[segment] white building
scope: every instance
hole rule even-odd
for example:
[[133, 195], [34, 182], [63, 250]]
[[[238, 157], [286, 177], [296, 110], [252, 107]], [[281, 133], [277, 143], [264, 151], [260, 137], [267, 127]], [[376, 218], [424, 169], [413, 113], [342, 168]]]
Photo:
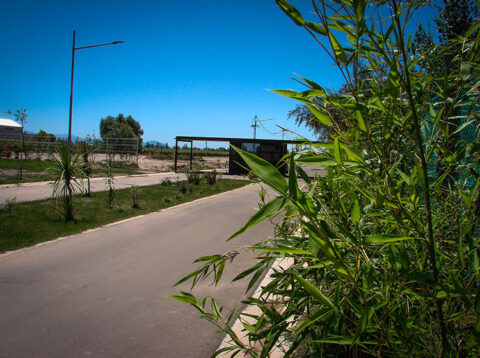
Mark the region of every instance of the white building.
[[21, 139], [22, 127], [21, 125], [14, 121], [10, 119], [8, 119], [0, 118], [0, 139], [4, 139], [19, 140]]

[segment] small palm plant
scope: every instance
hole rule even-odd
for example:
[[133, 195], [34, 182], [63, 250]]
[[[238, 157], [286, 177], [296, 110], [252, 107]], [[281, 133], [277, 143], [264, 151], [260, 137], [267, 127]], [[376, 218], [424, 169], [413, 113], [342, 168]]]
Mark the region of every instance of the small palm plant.
[[57, 149], [57, 156], [55, 156], [55, 166], [51, 169], [56, 173], [56, 178], [53, 184], [52, 198], [59, 203], [61, 202], [64, 210], [64, 221], [70, 221], [74, 219], [73, 210], [73, 203], [72, 199], [73, 195], [77, 190], [81, 191], [82, 187], [83, 169], [83, 163], [80, 156], [72, 151], [65, 143]]
[[92, 145], [86, 141], [84, 141], [80, 143], [79, 153], [81, 156], [83, 160], [83, 167], [84, 175], [87, 181], [87, 187], [85, 192], [85, 196], [90, 197], [91, 194], [90, 189], [90, 176], [92, 171], [92, 167], [90, 162], [90, 158], [89, 158], [92, 154], [94, 149]]
[[107, 171], [105, 179], [105, 183], [107, 187], [108, 191], [108, 207], [111, 208], [113, 207], [113, 202], [115, 194], [114, 192], [115, 186], [114, 173], [113, 175], [112, 169], [112, 165], [111, 161], [108, 161], [107, 166]]

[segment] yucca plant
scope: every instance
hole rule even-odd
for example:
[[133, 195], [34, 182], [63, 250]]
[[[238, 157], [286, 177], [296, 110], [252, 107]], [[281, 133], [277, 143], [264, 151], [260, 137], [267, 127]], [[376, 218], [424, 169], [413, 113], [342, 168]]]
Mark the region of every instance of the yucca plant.
[[54, 172], [56, 178], [53, 183], [53, 188], [52, 197], [56, 202], [62, 204], [64, 221], [70, 221], [74, 219], [73, 202], [73, 194], [82, 190], [83, 183], [82, 181], [84, 173], [83, 170], [83, 163], [78, 154], [72, 152], [72, 150], [65, 143], [58, 147], [55, 158], [55, 166], [50, 170]]
[[[279, 90], [273, 91], [306, 105], [315, 120], [328, 127], [331, 140], [285, 157], [289, 164], [288, 181], [271, 163], [234, 147], [254, 173], [274, 194], [231, 239], [272, 215], [281, 217], [272, 237], [251, 247], [260, 253], [256, 264], [239, 275], [234, 280], [254, 274], [247, 287], [251, 288], [275, 260], [290, 258], [293, 265], [276, 269], [258, 298], [249, 298], [245, 303], [259, 308], [259, 313], [241, 319], [249, 340], [258, 343], [259, 350], [242, 343], [230, 329], [231, 317], [213, 299], [197, 298], [183, 291], [175, 299], [190, 304], [230, 336], [231, 342], [224, 350], [236, 354], [241, 352], [254, 357], [268, 357], [273, 349], [282, 350], [285, 356], [330, 357], [376, 357], [480, 356], [480, 168], [479, 164], [480, 140], [479, 92], [480, 62], [479, 22], [472, 26], [465, 34], [437, 47], [439, 53], [449, 54], [454, 64], [448, 71], [433, 73], [421, 65], [432, 53], [423, 52], [412, 55], [412, 43], [404, 32], [413, 13], [426, 1], [312, 0], [315, 21], [306, 18], [286, 0], [276, 0], [279, 7], [298, 25], [310, 33], [335, 64], [345, 82], [345, 92], [332, 94], [313, 81], [300, 77], [299, 81], [305, 85], [305, 91]], [[219, 282], [225, 263], [231, 258], [227, 253], [198, 258], [201, 267], [180, 281], [192, 279], [194, 284], [208, 276]], [[324, 166], [328, 175], [309, 178], [300, 165]]]
[[92, 170], [92, 166], [90, 162], [90, 158], [94, 150], [94, 148], [92, 144], [86, 141], [84, 141], [79, 144], [79, 153], [81, 157], [83, 162], [83, 166], [84, 176], [85, 177], [87, 181], [87, 185], [86, 189], [85, 194], [89, 198], [91, 194], [90, 187], [90, 177]]
[[108, 207], [111, 208], [113, 207], [113, 203], [115, 195], [115, 180], [114, 175], [112, 171], [112, 161], [109, 160], [107, 164], [107, 172], [104, 180], [107, 187], [108, 193]]

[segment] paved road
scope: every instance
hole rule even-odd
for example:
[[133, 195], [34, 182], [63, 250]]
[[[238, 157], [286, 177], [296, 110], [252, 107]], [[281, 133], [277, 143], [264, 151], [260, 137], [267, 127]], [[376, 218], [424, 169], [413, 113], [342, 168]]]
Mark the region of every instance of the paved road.
[[[1, 203], [8, 199], [16, 198], [17, 202], [45, 199], [51, 197], [52, 193], [52, 181], [47, 182], [39, 182], [19, 184], [12, 184], [0, 185], [0, 203]], [[129, 187], [133, 185], [144, 186], [158, 184], [167, 178], [173, 181], [179, 180], [183, 180], [187, 177], [182, 173], [177, 173], [170, 172], [166, 173], [161, 173], [114, 177], [115, 185], [116, 190]], [[105, 191], [107, 188], [103, 177], [91, 178], [91, 191]]]
[[[172, 283], [193, 270], [192, 261], [199, 256], [225, 252], [246, 244], [256, 242], [272, 233], [272, 224], [265, 222], [229, 243], [225, 243], [225, 238], [246, 222], [256, 206], [258, 186], [251, 185], [233, 191], [136, 218], [101, 229], [80, 234], [31, 248], [0, 255], [0, 357], [169, 357], [209, 357], [222, 339], [211, 325], [199, 319], [194, 309], [166, 297], [177, 292]], [[242, 301], [248, 279], [232, 284], [228, 280], [253, 263], [251, 252], [240, 254], [225, 271], [226, 279], [215, 289], [207, 283], [201, 284], [195, 292], [202, 295], [213, 294], [221, 304], [231, 307]], [[188, 290], [186, 284], [179, 289]]]

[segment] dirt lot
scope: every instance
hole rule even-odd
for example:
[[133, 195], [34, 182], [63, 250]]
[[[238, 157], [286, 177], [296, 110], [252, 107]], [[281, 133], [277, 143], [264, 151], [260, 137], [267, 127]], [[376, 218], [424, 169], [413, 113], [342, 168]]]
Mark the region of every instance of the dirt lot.
[[[138, 169], [142, 172], [164, 172], [173, 171], [174, 165], [174, 159], [158, 159], [148, 155], [138, 155]], [[203, 157], [193, 157], [193, 170], [203, 170], [216, 168], [225, 170], [228, 169], [228, 157], [224, 156], [220, 156], [216, 157], [212, 156], [207, 156]], [[113, 158], [114, 162], [122, 162], [128, 164], [136, 164], [136, 156], [120, 155], [116, 154]], [[52, 156], [47, 153], [27, 153], [27, 159], [32, 160], [42, 160], [52, 159]], [[97, 163], [105, 163], [107, 159], [106, 155], [101, 153], [94, 153], [89, 156], [89, 159], [92, 164]], [[177, 161], [177, 166], [179, 170], [188, 170], [190, 162], [182, 158]], [[17, 170], [5, 169], [0, 168], [0, 175], [14, 175]]]
[[[155, 159], [149, 156], [139, 155], [138, 164], [140, 170], [149, 172], [154, 171], [173, 171], [174, 161], [172, 160], [165, 160]], [[193, 169], [197, 170], [206, 169], [228, 169], [228, 157], [222, 156], [218, 157], [194, 157], [193, 164]], [[190, 161], [186, 160], [178, 160], [177, 165], [179, 169], [188, 169]]]

